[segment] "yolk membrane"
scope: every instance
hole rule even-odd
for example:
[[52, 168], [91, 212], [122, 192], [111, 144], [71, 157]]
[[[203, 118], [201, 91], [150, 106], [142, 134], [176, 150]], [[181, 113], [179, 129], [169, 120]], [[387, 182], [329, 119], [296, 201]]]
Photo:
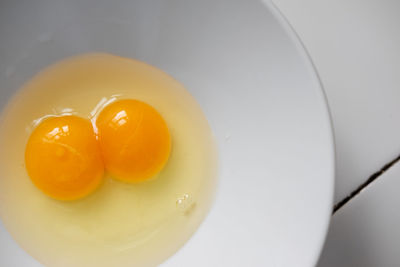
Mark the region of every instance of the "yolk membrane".
[[86, 196], [92, 192], [101, 184], [104, 171], [104, 167], [98, 143], [90, 121], [76, 116], [62, 116], [47, 118], [37, 126], [31, 135], [28, 141], [25, 152], [25, 162], [27, 171], [32, 181], [39, 189], [52, 198], [60, 200], [75, 200]]
[[147, 180], [155, 176], [164, 167], [168, 160], [171, 149], [171, 137], [166, 123], [161, 115], [151, 106], [141, 101], [128, 99], [114, 102], [105, 107], [100, 113], [96, 120], [96, 124], [98, 132], [98, 138], [100, 145], [106, 170], [116, 179], [126, 182], [139, 182]]

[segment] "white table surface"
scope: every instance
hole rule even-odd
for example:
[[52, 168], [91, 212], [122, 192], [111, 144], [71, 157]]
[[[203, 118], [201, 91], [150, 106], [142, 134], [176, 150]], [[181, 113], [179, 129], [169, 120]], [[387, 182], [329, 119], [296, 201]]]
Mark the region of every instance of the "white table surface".
[[[335, 203], [339, 203], [400, 154], [400, 15], [400, 0], [341, 0], [337, 1], [319, 0], [273, 0], [277, 6], [286, 17], [300, 37], [309, 53], [318, 71], [325, 89], [330, 107], [334, 126], [337, 155]], [[398, 227], [400, 220], [398, 209], [400, 202], [400, 194], [396, 193], [400, 185], [400, 163], [396, 162], [382, 174], [376, 175], [376, 179], [357, 194], [334, 214], [326, 243], [318, 267], [343, 266], [363, 266], [367, 267], [380, 266], [400, 266], [400, 231]]]

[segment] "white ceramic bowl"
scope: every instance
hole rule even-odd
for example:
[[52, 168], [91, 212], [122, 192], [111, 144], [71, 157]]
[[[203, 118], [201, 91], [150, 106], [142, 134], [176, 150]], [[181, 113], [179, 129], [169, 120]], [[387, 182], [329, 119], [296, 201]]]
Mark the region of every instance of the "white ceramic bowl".
[[[209, 215], [193, 238], [175, 255], [166, 262], [165, 266], [278, 266], [292, 267], [313, 266], [317, 261], [327, 230], [332, 204], [334, 172], [334, 156], [332, 132], [326, 104], [318, 78], [303, 48], [293, 32], [270, 3], [253, 0], [115, 0], [111, 1], [93, 0], [46, 0], [26, 1], [3, 0], [0, 4], [0, 105], [2, 106], [21, 84], [42, 68], [65, 57], [85, 52], [104, 51], [145, 61], [166, 71], [183, 83], [199, 102], [208, 118], [216, 137], [220, 154], [220, 178], [216, 201]], [[18, 247], [3, 227], [0, 227], [0, 266], [41, 266]]]

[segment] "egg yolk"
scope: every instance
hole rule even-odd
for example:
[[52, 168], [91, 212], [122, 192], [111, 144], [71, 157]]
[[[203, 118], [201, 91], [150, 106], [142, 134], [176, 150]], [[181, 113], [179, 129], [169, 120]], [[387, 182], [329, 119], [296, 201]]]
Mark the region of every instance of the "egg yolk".
[[106, 170], [116, 179], [126, 182], [140, 182], [153, 177], [164, 167], [168, 159], [171, 148], [171, 137], [166, 123], [160, 114], [151, 106], [143, 102], [136, 100], [120, 100], [110, 104], [103, 109], [99, 115], [96, 121], [98, 132], [98, 138], [102, 152]]
[[53, 117], [46, 119], [37, 126], [31, 135], [26, 146], [25, 157], [26, 168], [29, 175], [34, 184], [42, 191], [50, 197], [61, 200], [74, 200], [84, 197], [94, 191], [101, 183], [104, 171], [104, 167], [99, 146], [90, 121], [76, 116], [64, 116], [60, 117]]

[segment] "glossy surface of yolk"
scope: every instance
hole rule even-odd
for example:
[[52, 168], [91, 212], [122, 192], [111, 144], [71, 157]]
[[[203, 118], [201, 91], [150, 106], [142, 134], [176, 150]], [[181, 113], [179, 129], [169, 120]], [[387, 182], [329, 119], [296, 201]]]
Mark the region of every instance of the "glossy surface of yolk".
[[26, 146], [25, 157], [26, 168], [31, 179], [37, 187], [50, 197], [61, 200], [74, 200], [84, 197], [94, 191], [101, 183], [104, 171], [104, 166], [102, 161], [99, 147], [90, 121], [76, 116], [64, 116], [60, 117], [53, 117], [46, 119], [38, 125], [31, 135]]
[[167, 126], [161, 115], [151, 106], [143, 102], [136, 100], [119, 100], [105, 107], [98, 116], [96, 123], [98, 130], [99, 141], [107, 171], [116, 179], [127, 182], [140, 182], [153, 177], [163, 168], [167, 161], [171, 150], [171, 137]]

